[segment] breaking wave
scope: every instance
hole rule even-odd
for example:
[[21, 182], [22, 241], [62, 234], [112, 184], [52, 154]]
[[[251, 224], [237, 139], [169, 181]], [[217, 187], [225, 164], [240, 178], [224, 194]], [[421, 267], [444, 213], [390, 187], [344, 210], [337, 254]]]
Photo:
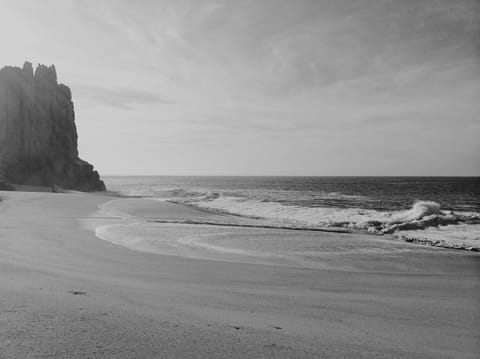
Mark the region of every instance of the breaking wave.
[[374, 228], [385, 232], [392, 228], [401, 229], [406, 225], [415, 223], [422, 228], [426, 226], [448, 224], [459, 222], [479, 220], [480, 216], [476, 213], [455, 213], [451, 211], [442, 211], [440, 204], [430, 201], [417, 201], [411, 209], [402, 211], [379, 211], [371, 209], [326, 207], [307, 207], [281, 204], [282, 203], [251, 199], [243, 197], [224, 196], [214, 192], [198, 197], [174, 198], [167, 199], [171, 202], [190, 205], [220, 212], [254, 218], [264, 219], [283, 224], [289, 224], [299, 227], [344, 227], [362, 229]]
[[381, 211], [358, 208], [333, 208], [292, 206], [274, 202], [270, 202], [230, 196], [223, 196], [217, 193], [209, 193], [196, 198], [170, 199], [171, 202], [186, 204], [219, 212], [264, 220], [270, 225], [284, 227], [311, 229], [328, 228], [341, 228], [378, 234], [393, 234], [398, 238], [421, 243], [422, 236], [420, 230], [436, 228], [435, 236], [436, 243], [444, 244], [448, 243], [456, 226], [462, 224], [463, 241], [477, 241], [476, 247], [480, 247], [480, 214], [472, 212], [455, 212], [442, 210], [440, 204], [432, 201], [417, 201], [409, 210], [395, 211]]
[[[410, 197], [389, 193], [391, 184], [379, 191], [372, 185], [369, 191], [358, 191], [354, 186], [356, 182], [351, 183], [343, 189], [335, 187], [331, 191], [307, 187], [307, 182], [298, 183], [285, 179], [281, 187], [277, 182], [269, 182], [269, 186], [260, 186], [258, 180], [246, 178], [243, 182], [226, 185], [219, 180], [208, 179], [215, 182], [216, 186], [176, 184], [173, 180], [166, 184], [158, 185], [155, 178], [150, 181], [142, 179], [136, 183], [117, 186], [119, 192], [129, 197], [144, 197], [192, 206], [212, 211], [256, 219], [259, 226], [299, 229], [342, 229], [349, 232], [356, 231], [378, 234], [389, 234], [403, 240], [459, 248], [480, 248], [480, 214], [477, 206], [471, 198], [450, 197], [444, 201], [442, 196], [433, 197], [436, 201], [415, 200], [415, 198], [432, 198], [411, 184], [406, 190]], [[442, 202], [448, 209], [456, 210], [446, 210], [437, 201]]]

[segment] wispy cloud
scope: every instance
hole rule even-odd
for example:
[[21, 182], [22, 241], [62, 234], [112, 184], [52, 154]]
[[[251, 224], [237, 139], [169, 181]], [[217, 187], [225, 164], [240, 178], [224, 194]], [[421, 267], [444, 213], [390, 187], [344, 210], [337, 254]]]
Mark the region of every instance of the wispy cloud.
[[155, 93], [140, 90], [130, 89], [115, 89], [105, 88], [87, 85], [78, 85], [74, 87], [75, 89], [75, 96], [106, 104], [115, 107], [126, 109], [132, 109], [134, 105], [157, 104], [166, 104], [170, 105], [175, 103], [165, 98], [165, 97]]

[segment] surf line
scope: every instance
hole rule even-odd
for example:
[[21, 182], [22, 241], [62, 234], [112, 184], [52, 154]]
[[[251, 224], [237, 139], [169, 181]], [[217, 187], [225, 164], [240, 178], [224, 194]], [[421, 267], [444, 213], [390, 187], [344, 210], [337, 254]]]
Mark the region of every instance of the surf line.
[[355, 231], [349, 229], [336, 227], [322, 228], [316, 228], [300, 227], [278, 226], [270, 225], [242, 224], [207, 221], [185, 220], [154, 220], [152, 221], [146, 221], [147, 223], [170, 224], [186, 224], [197, 225], [220, 226], [227, 227], [248, 228], [271, 229], [276, 229], [298, 231], [312, 231], [321, 232], [344, 233], [355, 233]]

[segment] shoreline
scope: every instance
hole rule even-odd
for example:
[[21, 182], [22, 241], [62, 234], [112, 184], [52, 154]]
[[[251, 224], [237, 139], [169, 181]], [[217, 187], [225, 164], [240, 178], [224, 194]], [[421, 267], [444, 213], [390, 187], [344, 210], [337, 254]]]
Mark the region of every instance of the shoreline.
[[[390, 240], [401, 241], [422, 246], [427, 246], [455, 250], [461, 250], [473, 252], [480, 252], [480, 241], [468, 243], [460, 241], [456, 243], [443, 240], [431, 239], [421, 236], [423, 229], [417, 229], [416, 232], [419, 233], [419, 237], [410, 237], [405, 233], [412, 232], [408, 231], [399, 230], [395, 232], [371, 232], [367, 230], [349, 228], [347, 227], [315, 227], [287, 226], [279, 224], [268, 224], [269, 221], [260, 217], [246, 216], [230, 212], [207, 208], [186, 203], [182, 203], [166, 200], [161, 201], [174, 204], [184, 206], [208, 213], [222, 216], [225, 215], [232, 217], [237, 217], [248, 221], [253, 220], [252, 224], [248, 223], [239, 225], [234, 223], [212, 222], [179, 221], [175, 222], [163, 221], [148, 221], [146, 222], [171, 223], [202, 224], [224, 226], [239, 226], [256, 228], [277, 229], [296, 231], [328, 232], [337, 233], [345, 233], [377, 236], [385, 240]], [[119, 192], [112, 192], [117, 194], [119, 198], [128, 199], [128, 198], [149, 200], [154, 201], [160, 201], [152, 197], [130, 196], [121, 195]], [[438, 224], [439, 227], [446, 226]], [[430, 228], [438, 228], [434, 226]]]
[[[450, 242], [440, 239], [432, 239], [422, 236], [422, 229], [417, 229], [418, 236], [409, 235], [409, 231], [401, 231], [382, 233], [365, 230], [342, 227], [305, 227], [287, 226], [275, 224], [269, 224], [268, 221], [260, 217], [251, 217], [219, 210], [207, 208], [186, 203], [179, 203], [174, 201], [162, 200], [164, 202], [171, 203], [179, 206], [183, 206], [207, 213], [222, 216], [236, 217], [246, 220], [246, 223], [227, 223], [219, 221], [215, 222], [188, 220], [179, 220], [147, 221], [145, 222], [164, 223], [177, 223], [207, 225], [215, 226], [257, 228], [290, 230], [293, 231], [309, 231], [316, 232], [345, 233], [377, 236], [385, 240], [401, 241], [414, 244], [420, 246], [426, 246], [454, 250], [474, 252], [480, 252], [480, 241], [469, 241], [472, 243], [460, 242]], [[59, 193], [79, 194], [99, 196], [122, 199], [134, 199], [155, 201], [159, 201], [153, 197], [131, 196], [125, 195], [117, 191], [82, 192], [71, 190], [65, 190]], [[23, 185], [13, 185], [16, 190], [10, 191], [2, 191], [6, 193], [13, 192], [56, 193], [49, 187], [43, 187]], [[248, 223], [250, 219], [255, 223]], [[0, 202], [2, 201], [0, 195]]]
[[[284, 230], [341, 233], [349, 233], [353, 235], [357, 234], [377, 236], [385, 240], [401, 241], [421, 246], [427, 246], [452, 250], [475, 252], [480, 252], [480, 241], [469, 241], [472, 243], [460, 242], [450, 242], [440, 239], [431, 239], [421, 235], [424, 229], [417, 229], [418, 236], [409, 235], [409, 231], [400, 230], [395, 232], [382, 233], [365, 230], [342, 227], [307, 227], [287, 226], [276, 224], [269, 224], [268, 221], [260, 217], [246, 216], [230, 212], [207, 208], [186, 203], [181, 203], [168, 200], [162, 200], [162, 202], [172, 203], [179, 206], [183, 206], [207, 213], [222, 216], [236, 217], [246, 220], [245, 223], [240, 224], [236, 223], [214, 222], [183, 220], [173, 221], [169, 220], [159, 221], [147, 221], [145, 222], [168, 223], [177, 223], [207, 225], [231, 227], [239, 226], [249, 228], [282, 229]], [[82, 192], [71, 190], [65, 190], [59, 193], [92, 195], [106, 197], [122, 199], [134, 199], [156, 201], [160, 201], [153, 197], [131, 196], [125, 195], [117, 191]], [[15, 190], [5, 192], [29, 192], [54, 193], [50, 187], [43, 187], [23, 185], [13, 185]], [[250, 219], [255, 223], [248, 223]]]

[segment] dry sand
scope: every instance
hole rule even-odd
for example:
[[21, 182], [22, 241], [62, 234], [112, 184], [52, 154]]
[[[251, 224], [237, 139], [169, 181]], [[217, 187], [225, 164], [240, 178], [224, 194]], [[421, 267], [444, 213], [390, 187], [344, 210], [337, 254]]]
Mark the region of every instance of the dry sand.
[[[127, 213], [148, 217], [152, 212], [157, 219], [219, 218], [215, 215], [182, 206], [133, 200], [111, 202], [112, 198], [95, 195], [12, 192], [0, 192], [0, 297], [0, 358], [317, 358], [477, 358], [480, 351], [480, 256], [475, 253], [423, 247], [365, 236], [330, 233], [310, 233], [328, 247], [339, 241], [344, 245], [392, 248], [392, 255], [373, 251], [360, 256], [351, 255], [328, 259], [328, 269], [319, 269], [183, 258], [135, 251], [101, 240], [94, 236], [91, 226], [126, 221], [114, 218], [92, 218], [101, 204], [114, 217]], [[296, 231], [282, 231], [279, 236], [296, 236]]]

